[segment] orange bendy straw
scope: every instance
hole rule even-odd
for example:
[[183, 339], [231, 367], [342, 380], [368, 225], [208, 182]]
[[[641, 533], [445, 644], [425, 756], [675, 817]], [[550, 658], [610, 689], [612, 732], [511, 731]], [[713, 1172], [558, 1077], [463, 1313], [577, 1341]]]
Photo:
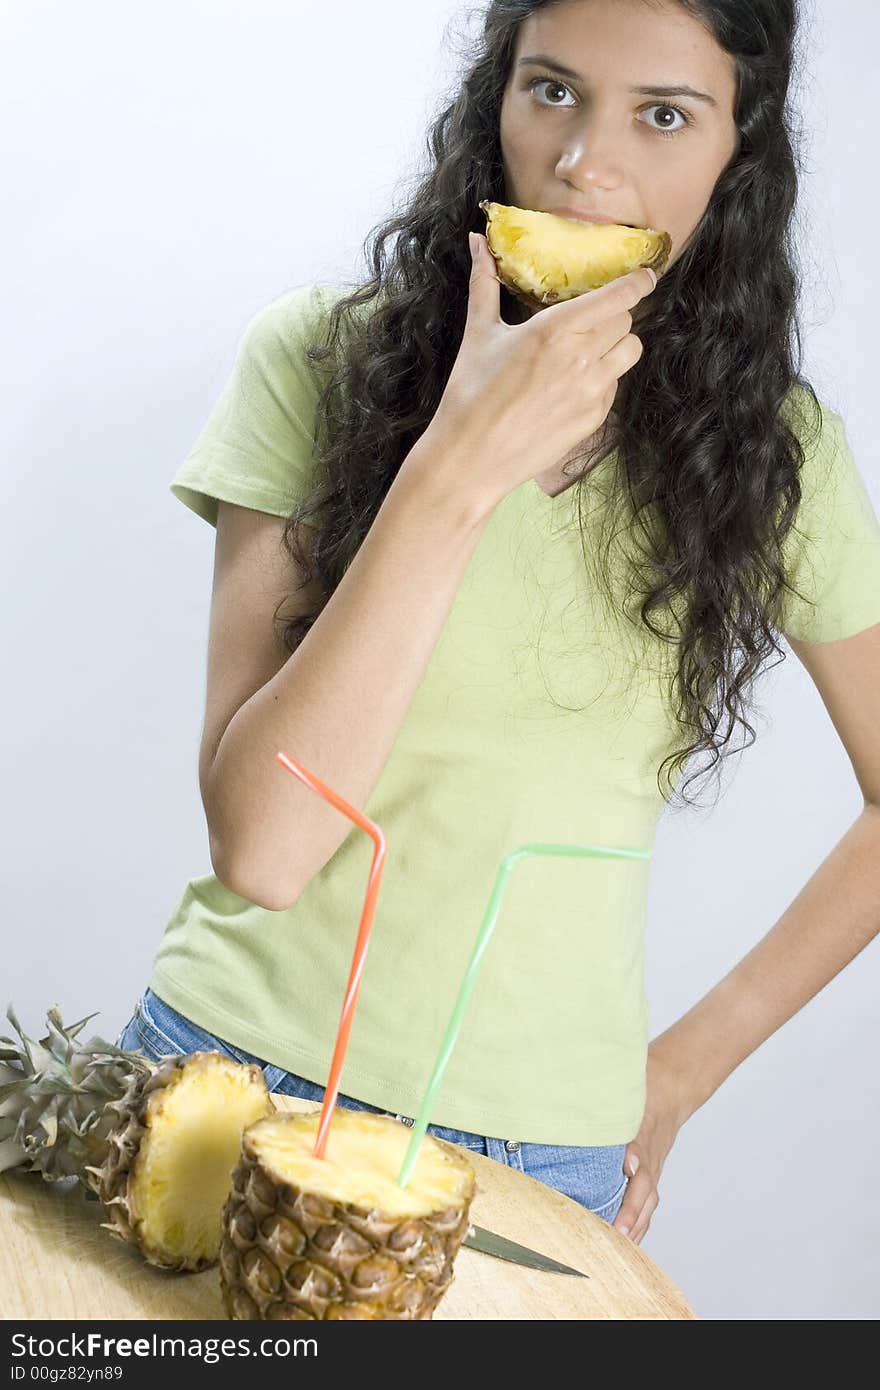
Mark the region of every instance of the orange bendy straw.
[[293, 759], [278, 750], [276, 757], [281, 764], [370, 835], [374, 843], [374, 851], [365, 898], [326, 1088], [313, 1155], [319, 1158], [323, 1157], [332, 1115], [338, 1095], [341, 1074], [370, 934], [386, 853], [386, 840], [381, 828]]

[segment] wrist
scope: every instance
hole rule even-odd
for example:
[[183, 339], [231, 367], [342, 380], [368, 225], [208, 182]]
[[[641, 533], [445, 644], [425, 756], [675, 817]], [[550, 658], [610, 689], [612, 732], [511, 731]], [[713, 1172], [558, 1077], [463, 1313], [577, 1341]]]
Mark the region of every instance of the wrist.
[[473, 461], [462, 459], [454, 446], [432, 437], [427, 432], [417, 442], [406, 457], [398, 473], [398, 480], [403, 476], [405, 486], [410, 488], [431, 506], [439, 508], [468, 528], [481, 528], [488, 520], [501, 500], [486, 485], [475, 484], [475, 467]]
[[648, 1047], [648, 1069], [651, 1074], [650, 1085], [653, 1092], [662, 1087], [666, 1105], [674, 1112], [680, 1128], [707, 1099], [701, 1095], [693, 1077], [662, 1045], [659, 1041], [655, 1040]]

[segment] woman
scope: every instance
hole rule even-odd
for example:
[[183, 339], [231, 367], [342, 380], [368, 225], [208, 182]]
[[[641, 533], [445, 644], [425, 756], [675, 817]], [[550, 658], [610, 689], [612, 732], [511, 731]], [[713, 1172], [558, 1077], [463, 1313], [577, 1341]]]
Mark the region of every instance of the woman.
[[[212, 1046], [263, 1066], [271, 1089], [321, 1100], [370, 861], [366, 838], [277, 763], [282, 749], [380, 823], [389, 856], [343, 1074], [341, 1104], [415, 1117], [501, 858], [527, 841], [648, 846], [687, 760], [706, 751], [717, 769], [737, 722], [750, 734], [745, 693], [785, 634], [818, 682], [829, 672], [826, 643], [878, 666], [880, 532], [837, 415], [819, 402], [791, 359], [797, 297], [789, 237], [797, 184], [786, 105], [795, 31], [794, 1], [494, 0], [459, 95], [430, 132], [434, 163], [405, 211], [379, 229], [369, 282], [354, 291], [304, 285], [271, 302], [250, 323], [225, 392], [171, 486], [175, 496], [218, 528], [200, 781], [215, 872], [190, 880], [169, 922], [145, 993], [119, 1042], [154, 1054]], [[806, 903], [685, 1017], [650, 1043], [642, 975], [647, 866], [639, 860], [532, 858], [518, 866], [434, 1112], [432, 1129], [560, 1189], [641, 1242], [657, 1204], [659, 1175], [679, 1128], [740, 1062], [867, 943]], [[666, 229], [672, 257], [655, 290], [645, 269], [531, 315], [499, 285], [481, 229], [480, 199]], [[857, 853], [878, 856], [868, 732], [846, 742], [870, 806]], [[865, 688], [854, 676], [833, 702], [854, 731]]]

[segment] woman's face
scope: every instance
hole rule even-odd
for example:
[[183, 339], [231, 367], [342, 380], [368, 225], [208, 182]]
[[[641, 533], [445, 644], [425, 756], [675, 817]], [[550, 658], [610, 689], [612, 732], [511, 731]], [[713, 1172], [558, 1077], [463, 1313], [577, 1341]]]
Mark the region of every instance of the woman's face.
[[[672, 1], [648, 4], [643, 0], [565, 0], [529, 17], [521, 26], [501, 109], [500, 131], [506, 203], [543, 212], [558, 207], [608, 214], [613, 221], [668, 231], [672, 241], [669, 265], [684, 252], [705, 211], [717, 180], [738, 149], [738, 133], [732, 117], [737, 86], [733, 61], [707, 31]], [[657, 89], [688, 87], [712, 100]], [[553, 62], [533, 59], [542, 54]]]

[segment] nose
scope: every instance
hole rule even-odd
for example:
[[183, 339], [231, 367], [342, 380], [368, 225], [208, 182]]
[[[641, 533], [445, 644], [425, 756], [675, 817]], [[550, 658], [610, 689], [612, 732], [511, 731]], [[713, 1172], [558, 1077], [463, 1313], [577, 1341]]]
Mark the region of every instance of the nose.
[[558, 177], [569, 182], [574, 189], [582, 190], [592, 187], [607, 189], [617, 189], [623, 181], [624, 161], [621, 145], [620, 117], [609, 113], [604, 117], [594, 109], [572, 133], [557, 163], [555, 172]]

